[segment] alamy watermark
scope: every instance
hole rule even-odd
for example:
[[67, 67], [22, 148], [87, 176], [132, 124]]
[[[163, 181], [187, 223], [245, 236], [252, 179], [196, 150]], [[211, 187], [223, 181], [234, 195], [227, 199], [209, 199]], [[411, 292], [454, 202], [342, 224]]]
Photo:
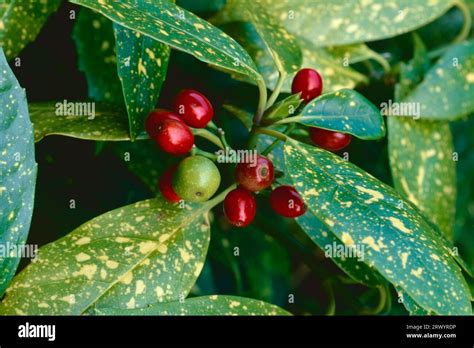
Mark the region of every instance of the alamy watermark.
[[380, 104], [381, 110], [381, 114], [385, 116], [411, 117], [416, 120], [420, 118], [420, 110], [421, 108], [420, 103], [414, 102], [394, 102], [390, 99], [388, 102], [384, 102]]
[[0, 259], [11, 258], [23, 258], [36, 259], [38, 252], [38, 244], [22, 244], [20, 245], [8, 242], [4, 244], [0, 244]]
[[86, 116], [89, 120], [93, 120], [95, 117], [95, 102], [69, 102], [66, 100], [64, 100], [55, 104], [55, 112], [56, 116]]
[[361, 244], [357, 244], [347, 245], [339, 243], [334, 242], [331, 244], [326, 244], [324, 247], [324, 251], [325, 257], [330, 258], [340, 258], [344, 259], [351, 258], [355, 258], [359, 261], [364, 261], [365, 245]]
[[257, 150], [236, 150], [229, 148], [225, 148], [227, 149], [220, 150], [215, 153], [217, 156], [217, 163], [248, 163], [251, 167], [255, 167], [257, 164], [258, 153]]

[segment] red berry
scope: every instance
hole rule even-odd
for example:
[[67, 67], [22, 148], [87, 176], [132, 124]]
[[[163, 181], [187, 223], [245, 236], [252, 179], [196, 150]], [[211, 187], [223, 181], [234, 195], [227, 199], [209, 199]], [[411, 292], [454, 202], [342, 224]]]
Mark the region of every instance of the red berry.
[[240, 163], [236, 166], [235, 175], [236, 182], [245, 189], [249, 191], [255, 192], [260, 191], [270, 186], [274, 179], [274, 168], [272, 162], [264, 156], [258, 155], [257, 158], [256, 163]]
[[212, 119], [214, 115], [213, 107], [207, 98], [202, 94], [194, 90], [183, 90], [176, 96], [174, 104], [174, 109], [183, 119], [186, 124], [195, 128], [204, 128]]
[[256, 202], [254, 196], [248, 191], [242, 188], [238, 187], [228, 193], [224, 200], [224, 212], [229, 222], [233, 225], [239, 227], [244, 227], [250, 224], [253, 220], [255, 216], [256, 212]]
[[173, 176], [176, 170], [177, 166], [178, 165], [173, 165], [164, 172], [161, 176], [159, 180], [159, 188], [162, 194], [165, 198], [167, 200], [175, 203], [180, 201], [181, 199], [175, 192], [172, 186]]
[[174, 113], [168, 110], [162, 109], [154, 109], [148, 116], [145, 122], [145, 128], [150, 138], [155, 138], [158, 133], [159, 124], [166, 119], [173, 119], [180, 120], [180, 118]]
[[301, 93], [301, 97], [305, 103], [309, 103], [310, 101], [321, 95], [323, 88], [323, 82], [321, 76], [315, 69], [301, 69], [295, 76], [292, 83], [292, 94]]
[[183, 155], [187, 153], [192, 149], [194, 142], [194, 137], [190, 128], [181, 120], [170, 119], [166, 119], [159, 123], [157, 136], [153, 137], [162, 150], [170, 154], [177, 156]]
[[351, 141], [352, 136], [348, 134], [337, 132], [327, 130], [313, 127], [309, 129], [311, 139], [314, 144], [326, 150], [333, 151], [337, 151], [341, 150], [349, 145]]
[[270, 203], [273, 210], [277, 213], [283, 216], [291, 218], [297, 217], [303, 215], [306, 211], [306, 207], [301, 197], [298, 192], [294, 188], [290, 186], [285, 185], [279, 187], [272, 191], [270, 198]]

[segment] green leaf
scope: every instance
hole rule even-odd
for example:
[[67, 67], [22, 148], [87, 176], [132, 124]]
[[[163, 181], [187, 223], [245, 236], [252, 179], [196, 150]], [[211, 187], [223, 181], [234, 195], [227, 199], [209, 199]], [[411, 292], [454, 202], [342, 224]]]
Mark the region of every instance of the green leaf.
[[305, 233], [310, 237], [312, 241], [320, 247], [328, 255], [325, 257], [330, 257], [336, 264], [340, 268], [349, 276], [356, 281], [365, 285], [372, 287], [380, 285], [383, 281], [383, 279], [377, 271], [363, 262], [363, 254], [358, 257], [353, 249], [352, 253], [353, 257], [341, 256], [338, 255], [339, 250], [348, 250], [338, 237], [322, 223], [311, 211], [307, 211], [304, 215], [295, 219]]
[[19, 0], [2, 0], [0, 3], [0, 45], [3, 49], [8, 60], [17, 56], [25, 46], [34, 40], [47, 20], [50, 15], [55, 12], [61, 3], [61, 0], [47, 0], [41, 1]]
[[470, 41], [455, 46], [448, 49], [442, 57], [430, 70], [421, 84], [402, 101], [406, 103], [418, 103], [420, 106], [420, 115], [422, 119], [443, 120], [452, 120], [461, 117], [474, 111], [474, 41]]
[[301, 66], [302, 62], [302, 55], [301, 50], [294, 36], [288, 33], [285, 28], [281, 26], [277, 20], [267, 13], [264, 7], [254, 0], [239, 0], [238, 5], [246, 14], [255, 28], [271, 55], [277, 69], [280, 73], [285, 75], [297, 72]]
[[33, 208], [37, 168], [35, 157], [32, 126], [28, 116], [28, 109], [25, 91], [21, 88], [7, 62], [2, 49], [0, 48], [0, 175], [0, 246], [3, 251], [0, 254], [0, 298], [13, 277], [20, 261], [20, 255], [9, 252], [14, 248], [21, 248], [25, 243], [29, 230]]
[[361, 139], [369, 140], [382, 138], [385, 134], [385, 129], [383, 119], [378, 109], [362, 95], [352, 90], [344, 89], [333, 93], [325, 94], [317, 98], [305, 106], [300, 115], [288, 118], [277, 123], [286, 123], [297, 122], [306, 126], [315, 127], [351, 134]]
[[222, 316], [239, 315], [256, 315], [260, 316], [277, 315], [291, 315], [290, 313], [274, 305], [261, 301], [242, 297], [223, 295], [212, 295], [199, 297], [189, 298], [181, 302], [156, 303], [146, 308], [133, 310], [108, 308], [97, 308], [95, 313], [103, 315], [168, 315], [176, 316], [183, 315], [199, 316], [216, 315]]
[[384, 39], [411, 31], [432, 21], [446, 12], [453, 4], [453, 0], [444, 1], [408, 0], [375, 0], [371, 1], [361, 0], [346, 1], [342, 0], [315, 0], [308, 2], [308, 0], [259, 0], [261, 5], [272, 9], [272, 14], [281, 20], [290, 33], [304, 38], [319, 46], [337, 46]]
[[454, 227], [456, 194], [456, 169], [453, 157], [454, 148], [449, 124], [442, 122], [432, 122], [396, 117], [388, 117], [389, 132], [388, 136], [390, 165], [395, 187], [404, 197], [414, 204], [441, 229], [448, 238], [452, 239]]
[[387, 72], [390, 70], [390, 66], [386, 59], [381, 55], [369, 48], [366, 44], [360, 43], [355, 44], [343, 46], [339, 46], [327, 47], [327, 51], [342, 64], [354, 64], [358, 63], [372, 59], [376, 61], [384, 68], [385, 72]]
[[103, 16], [86, 8], [82, 8], [79, 13], [73, 32], [73, 36], [78, 56], [78, 62], [79, 68], [85, 75], [88, 87], [88, 96], [92, 99], [97, 101], [106, 102], [122, 106], [124, 102], [121, 84], [117, 72], [117, 62], [115, 48], [115, 41], [112, 22]]
[[431, 312], [426, 310], [421, 307], [408, 295], [402, 290], [400, 288], [396, 288], [399, 298], [399, 299], [406, 309], [409, 311], [410, 315], [421, 315], [426, 316], [432, 314]]
[[110, 307], [127, 309], [142, 308], [157, 302], [177, 301], [182, 296], [186, 297], [194, 284], [203, 266], [207, 251], [210, 233], [207, 215], [210, 206], [205, 204], [180, 208], [161, 199], [153, 199], [140, 202], [114, 210], [91, 220], [59, 240], [40, 248], [37, 260], [16, 276], [0, 306], [0, 314], [41, 315], [49, 314], [74, 315], [89, 313], [96, 307]]
[[[302, 66], [306, 68], [312, 68], [318, 70], [324, 77], [324, 92], [330, 92], [345, 88], [353, 88], [359, 84], [368, 82], [366, 77], [349, 67], [344, 65], [325, 50], [321, 48], [317, 48], [311, 43], [298, 38], [298, 44], [300, 45], [302, 53]], [[272, 90], [275, 88], [279, 76], [278, 71], [271, 56], [266, 49], [265, 44], [258, 34], [254, 27], [250, 23], [238, 22], [234, 22], [229, 24], [223, 25], [223, 29], [240, 43], [249, 53], [255, 62], [266, 83], [267, 87]], [[291, 93], [291, 85], [294, 74], [290, 74], [284, 81], [281, 91], [287, 93]], [[255, 83], [251, 80], [243, 79], [244, 82]]]
[[406, 202], [391, 188], [352, 164], [327, 151], [288, 139], [284, 149], [285, 161], [288, 172], [295, 186], [305, 201], [310, 211], [346, 245], [364, 247], [364, 261], [395, 285], [400, 287], [422, 307], [438, 314], [472, 314], [469, 290], [459, 267], [451, 256], [449, 247], [445, 245], [441, 237], [419, 213], [416, 209]]
[[285, 118], [290, 115], [293, 115], [302, 102], [303, 101], [300, 96], [300, 92], [299, 94], [292, 95], [276, 103], [270, 108], [266, 111], [263, 117], [263, 124], [268, 123], [266, 124], [272, 123]]
[[131, 139], [134, 140], [139, 136], [145, 136], [146, 134], [144, 126], [145, 120], [148, 115], [156, 106], [166, 75], [170, 53], [170, 48], [166, 45], [160, 43], [151, 38], [117, 24], [114, 25], [116, 40], [118, 74], [123, 88], [129, 121]]
[[77, 4], [88, 7], [101, 13], [108, 18], [126, 28], [137, 31], [156, 40], [192, 55], [198, 59], [232, 73], [243, 75], [255, 80], [261, 79], [253, 62], [244, 49], [228, 35], [204, 20], [166, 0], [144, 1], [137, 2], [130, 0], [124, 0], [119, 2], [110, 0], [99, 1], [91, 0], [72, 0]]
[[[30, 118], [34, 125], [35, 139], [35, 143], [49, 135], [61, 135], [80, 139], [89, 140], [117, 141], [130, 140], [129, 132], [125, 112], [119, 108], [110, 105], [91, 102], [74, 102], [59, 102], [33, 103], [29, 105], [30, 111]], [[80, 110], [94, 110], [94, 116], [83, 116], [85, 112]], [[67, 116], [61, 116], [56, 113], [67, 112]]]
[[[450, 127], [447, 122], [433, 122], [403, 117], [388, 117], [388, 145], [390, 164], [395, 188], [407, 199], [414, 204], [432, 221], [440, 228], [448, 239], [452, 240], [454, 228], [456, 193], [456, 170], [453, 155], [454, 149]], [[415, 34], [414, 39], [415, 50], [413, 59], [406, 65], [401, 65], [400, 82], [397, 86], [396, 97], [398, 101], [411, 92], [423, 78], [425, 73], [429, 70], [429, 61], [426, 49], [420, 38]]]

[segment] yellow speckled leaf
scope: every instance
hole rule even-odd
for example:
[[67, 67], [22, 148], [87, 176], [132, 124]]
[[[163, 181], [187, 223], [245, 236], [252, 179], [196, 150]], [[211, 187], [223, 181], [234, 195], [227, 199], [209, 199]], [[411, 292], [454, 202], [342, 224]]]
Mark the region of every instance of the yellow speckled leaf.
[[284, 148], [285, 164], [294, 185], [305, 201], [312, 213], [320, 220], [346, 245], [364, 248], [364, 261], [395, 285], [401, 288], [423, 308], [438, 314], [451, 315], [464, 315], [472, 313], [469, 289], [459, 267], [451, 255], [449, 247], [440, 236], [410, 203], [406, 202], [391, 188], [352, 164], [327, 151], [288, 139]]
[[[311, 43], [300, 38], [296, 39], [301, 48], [302, 56], [302, 61], [301, 66], [305, 68], [312, 68], [318, 70], [324, 77], [324, 93], [335, 91], [344, 88], [353, 88], [359, 84], [368, 82], [366, 77], [348, 66], [344, 66], [338, 58], [334, 58], [332, 54], [328, 53], [325, 49], [316, 47]], [[238, 22], [233, 22], [222, 26], [225, 31], [239, 42], [249, 53], [255, 62], [260, 73], [264, 77], [267, 87], [272, 90], [275, 88], [278, 78], [278, 70], [271, 55], [267, 51], [263, 42], [255, 29], [250, 23]], [[287, 93], [291, 92], [291, 84], [295, 73], [290, 73], [284, 81], [282, 91]], [[251, 80], [245, 79], [246, 82], [255, 83]]]
[[427, 73], [422, 83], [419, 85], [401, 101], [408, 103], [418, 103], [420, 106], [420, 115], [421, 119], [437, 120], [452, 120], [466, 115], [474, 111], [474, 41], [469, 41], [449, 48], [436, 64]]
[[446, 236], [452, 238], [454, 228], [456, 193], [456, 171], [453, 156], [454, 149], [449, 124], [442, 122], [433, 122], [394, 117], [388, 117], [389, 136], [388, 134], [389, 143], [390, 165], [394, 181], [395, 188], [414, 204], [444, 232]]
[[135, 140], [138, 136], [142, 136], [146, 135], [144, 124], [147, 116], [156, 106], [161, 90], [162, 85], [165, 81], [170, 53], [170, 49], [168, 46], [156, 41], [151, 38], [117, 24], [114, 24], [114, 28], [116, 40], [117, 60], [117, 67], [125, 99], [129, 121], [131, 139]]
[[361, 139], [372, 140], [382, 138], [385, 134], [385, 127], [384, 122], [379, 110], [368, 100], [362, 95], [355, 91], [348, 89], [343, 89], [336, 92], [322, 95], [312, 101], [305, 106], [299, 115], [281, 120], [279, 124], [296, 122], [311, 127], [316, 127], [351, 134]]
[[224, 295], [211, 295], [186, 299], [185, 301], [179, 302], [158, 303], [142, 309], [128, 310], [109, 308], [97, 308], [95, 313], [103, 315], [169, 315], [173, 316], [184, 315], [200, 316], [209, 315], [227, 316], [236, 315], [258, 316], [281, 315], [289, 315], [291, 314], [277, 306], [261, 301], [253, 299], [241, 297]]
[[69, 314], [74, 315], [88, 313], [96, 306], [110, 307], [127, 309], [142, 308], [157, 302], [177, 301], [181, 297], [186, 297], [197, 279], [204, 263], [209, 242], [210, 233], [207, 219], [208, 205], [178, 207], [159, 198], [140, 202], [109, 212], [89, 221], [59, 240], [40, 248], [37, 260], [15, 277], [0, 306], [0, 314], [40, 315], [47, 314]]
[[6, 57], [9, 60], [17, 56], [25, 46], [34, 40], [50, 15], [57, 10], [62, 0], [44, 0], [40, 1], [34, 0], [0, 0], [0, 46], [3, 47]]
[[[87, 140], [114, 141], [121, 141], [130, 140], [127, 117], [124, 111], [117, 107], [101, 103], [85, 102], [70, 102], [58, 101], [60, 102], [33, 103], [29, 105], [31, 122], [32, 121], [34, 125], [35, 143], [49, 135], [60, 135]], [[91, 110], [95, 111], [93, 116], [86, 116]], [[63, 110], [65, 114], [59, 115]]]
[[0, 297], [1, 297], [14, 275], [20, 261], [20, 256], [15, 253], [6, 255], [4, 251], [12, 250], [17, 247], [21, 250], [21, 246], [25, 243], [29, 230], [33, 209], [37, 167], [35, 160], [35, 151], [33, 139], [33, 128], [28, 115], [28, 109], [25, 91], [20, 86], [7, 62], [2, 49], [0, 47], [0, 246], [2, 247], [0, 255]]
[[226, 34], [206, 21], [166, 0], [146, 0], [142, 1], [124, 0], [120, 1], [108, 0], [99, 1], [93, 0], [73, 0], [72, 2], [88, 7], [101, 13], [108, 18], [124, 27], [141, 33], [163, 43], [192, 55], [197, 59], [233, 73], [247, 76], [251, 79], [260, 80], [261, 78], [252, 60], [241, 46]]
[[258, 0], [262, 5], [272, 9], [272, 13], [283, 22], [288, 31], [297, 36], [302, 36], [319, 46], [341, 45], [378, 40], [395, 36], [411, 31], [432, 21], [447, 11], [453, 4], [453, 0], [326, 0]]

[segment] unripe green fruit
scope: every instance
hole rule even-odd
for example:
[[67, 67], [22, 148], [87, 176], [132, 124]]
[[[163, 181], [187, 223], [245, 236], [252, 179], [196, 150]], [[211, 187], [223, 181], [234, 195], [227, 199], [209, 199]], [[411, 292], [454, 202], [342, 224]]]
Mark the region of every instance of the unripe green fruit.
[[221, 181], [221, 178], [219, 170], [213, 162], [207, 158], [200, 156], [192, 156], [186, 158], [180, 162], [173, 177], [173, 189], [183, 200], [191, 202], [202, 202], [207, 200], [213, 196], [218, 189]]

